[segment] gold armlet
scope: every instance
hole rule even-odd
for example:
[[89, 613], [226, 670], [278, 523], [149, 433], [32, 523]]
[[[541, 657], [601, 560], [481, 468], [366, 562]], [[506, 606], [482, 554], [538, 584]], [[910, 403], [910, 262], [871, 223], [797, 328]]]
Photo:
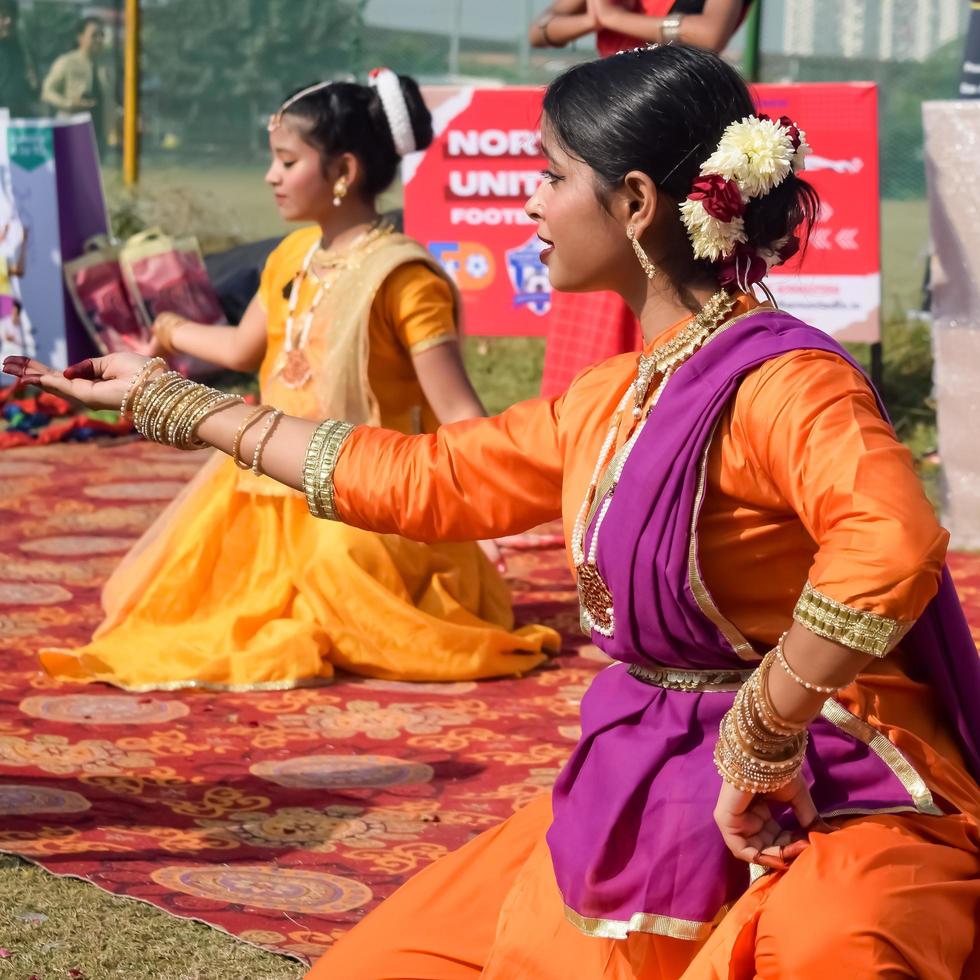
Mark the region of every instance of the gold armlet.
[[343, 445], [355, 427], [353, 424], [340, 420], [327, 420], [316, 428], [308, 446], [304, 467], [303, 485], [310, 514], [316, 517], [335, 521], [339, 519], [335, 506], [333, 475]]

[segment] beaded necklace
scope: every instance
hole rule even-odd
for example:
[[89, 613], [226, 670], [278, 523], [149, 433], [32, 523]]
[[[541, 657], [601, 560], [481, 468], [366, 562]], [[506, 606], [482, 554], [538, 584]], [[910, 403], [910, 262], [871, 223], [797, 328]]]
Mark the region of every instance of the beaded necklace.
[[[596, 564], [600, 530], [629, 456], [670, 379], [678, 367], [691, 357], [724, 321], [737, 300], [725, 290], [720, 290], [709, 299], [692, 321], [671, 340], [639, 358], [636, 377], [622, 397], [613, 414], [586, 493], [572, 529], [571, 550], [576, 573], [583, 629], [611, 637], [615, 630], [612, 595]], [[609, 460], [625, 410], [632, 397], [633, 403], [632, 415], [639, 423], [619, 451]], [[584, 547], [587, 529], [598, 508], [598, 514], [587, 555]], [[642, 407], [656, 377], [661, 378], [644, 414]], [[597, 492], [605, 468], [608, 488], [603, 495]]]
[[[312, 368], [304, 351], [313, 323], [315, 311], [326, 294], [346, 272], [356, 269], [365, 256], [374, 250], [394, 229], [389, 225], [375, 225], [363, 233], [343, 252], [332, 254], [323, 250], [320, 241], [316, 241], [307, 252], [300, 271], [292, 281], [288, 301], [284, 346], [276, 364], [275, 373], [286, 386], [295, 389], [302, 388], [312, 377]], [[319, 284], [308, 309], [303, 314], [298, 330], [296, 330], [295, 313], [303, 283], [310, 274]], [[320, 268], [315, 269], [314, 264], [320, 264]], [[319, 263], [315, 262], [319, 255]]]

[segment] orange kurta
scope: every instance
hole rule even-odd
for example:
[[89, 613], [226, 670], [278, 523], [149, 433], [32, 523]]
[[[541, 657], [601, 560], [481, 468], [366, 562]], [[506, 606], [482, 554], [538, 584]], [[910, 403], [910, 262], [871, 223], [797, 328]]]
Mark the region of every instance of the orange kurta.
[[[908, 679], [900, 648], [871, 667], [840, 699], [897, 745], [951, 815], [926, 817], [918, 814], [860, 817], [812, 845], [786, 874], [769, 876], [742, 897], [695, 960], [700, 944], [637, 933], [625, 941], [585, 937], [565, 920], [543, 838], [551, 811], [542, 800], [414, 879], [325, 956], [311, 976], [546, 978], [715, 978], [859, 976], [959, 977], [972, 949], [980, 898], [977, 822], [980, 817], [980, 790], [961, 765], [958, 751], [926, 688]], [[840, 603], [904, 622], [915, 621], [936, 592], [947, 541], [920, 486], [909, 454], [880, 416], [864, 377], [834, 354], [801, 351], [775, 358], [748, 374], [719, 422], [705, 462], [705, 495], [696, 529], [699, 560], [705, 583], [721, 613], [760, 651], [786, 630], [805, 582]], [[419, 441], [367, 429], [355, 430], [334, 472], [338, 509], [345, 520], [431, 539], [512, 532], [562, 513], [567, 535], [582, 499], [609, 418], [635, 372], [636, 358], [626, 354], [583, 373], [561, 399], [524, 402], [493, 420], [457, 424]], [[455, 881], [488, 898], [478, 908], [456, 901]], [[927, 940], [918, 957], [904, 932], [910, 920]], [[438, 936], [418, 926], [438, 897]], [[808, 942], [800, 942], [795, 925], [805, 908]], [[363, 477], [368, 468], [386, 477], [369, 487]]]
[[[555, 631], [534, 625], [515, 630], [508, 587], [474, 542], [430, 545], [313, 519], [302, 494], [237, 468], [232, 461], [217, 454], [115, 570], [102, 595], [106, 616], [91, 642], [78, 650], [42, 650], [42, 663], [51, 674], [73, 681], [106, 681], [132, 690], [205, 686], [215, 688], [282, 688], [328, 680], [336, 666], [370, 676], [406, 680], [446, 681], [525, 673], [546, 659], [542, 648], [558, 646]], [[365, 302], [365, 322], [348, 325], [368, 332], [366, 378], [381, 424], [405, 432], [431, 431], [437, 423], [415, 373], [411, 355], [440, 343], [455, 342], [454, 298], [450, 285], [421, 260], [399, 263], [378, 282], [366, 260], [330, 287], [341, 308]], [[329, 355], [340, 323], [336, 306], [321, 305], [302, 348], [314, 371], [312, 380], [298, 389], [283, 384], [277, 369], [284, 345], [290, 286], [320, 232], [316, 227], [292, 233], [272, 253], [264, 270], [258, 299], [267, 312], [268, 344], [259, 375], [263, 401], [296, 416], [320, 420], [330, 412], [320, 401], [329, 371], [349, 386], [356, 384]], [[301, 322], [317, 291], [318, 283], [304, 279], [294, 317]], [[393, 237], [370, 255], [388, 269], [387, 247], [413, 254], [411, 243]], [[348, 400], [354, 405], [367, 401], [358, 388]], [[374, 297], [356, 292], [375, 288]]]

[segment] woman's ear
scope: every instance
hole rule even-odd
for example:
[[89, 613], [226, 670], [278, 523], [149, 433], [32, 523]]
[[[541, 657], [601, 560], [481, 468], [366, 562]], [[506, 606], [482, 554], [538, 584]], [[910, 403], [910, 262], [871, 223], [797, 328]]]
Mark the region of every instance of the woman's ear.
[[634, 170], [625, 175], [620, 195], [621, 218], [625, 227], [630, 225], [634, 228], [637, 238], [641, 238], [653, 223], [658, 201], [658, 190], [652, 179], [645, 173]]
[[341, 154], [333, 159], [328, 174], [328, 178], [332, 183], [342, 179], [351, 190], [357, 189], [363, 177], [363, 168], [357, 156], [349, 152]]

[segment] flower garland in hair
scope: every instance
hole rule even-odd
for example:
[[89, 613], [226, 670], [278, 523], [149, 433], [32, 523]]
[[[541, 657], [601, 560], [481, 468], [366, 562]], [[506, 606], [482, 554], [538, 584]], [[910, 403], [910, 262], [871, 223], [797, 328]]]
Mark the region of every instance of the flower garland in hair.
[[762, 114], [746, 117], [728, 126], [715, 150], [702, 165], [690, 193], [680, 206], [682, 220], [692, 244], [695, 257], [719, 263], [722, 285], [737, 285], [743, 289], [761, 280], [772, 266], [785, 261], [796, 251], [796, 239], [790, 236], [767, 249], [758, 250], [748, 245], [744, 222], [745, 209], [750, 201], [768, 194], [791, 174], [803, 171], [810, 148], [803, 132], [786, 115], [774, 120]]

